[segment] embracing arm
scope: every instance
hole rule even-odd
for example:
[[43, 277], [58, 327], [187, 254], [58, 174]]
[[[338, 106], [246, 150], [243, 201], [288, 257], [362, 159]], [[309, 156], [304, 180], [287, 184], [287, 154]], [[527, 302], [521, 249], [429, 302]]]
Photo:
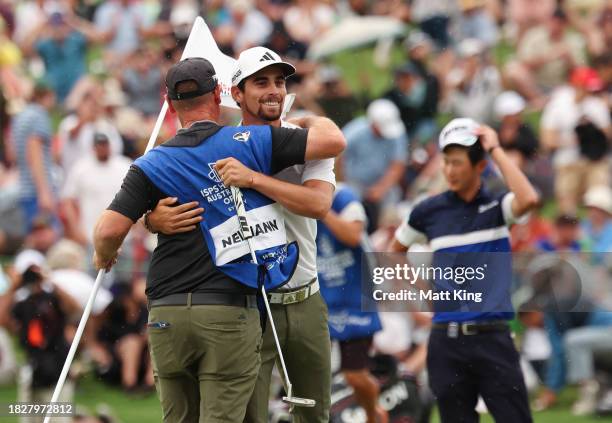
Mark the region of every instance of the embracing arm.
[[[269, 197], [280, 204], [292, 213], [315, 219], [322, 219], [330, 209], [334, 188], [332, 184], [324, 181], [314, 180], [305, 181], [303, 185], [298, 185], [276, 179], [272, 177], [259, 173], [255, 173], [252, 184], [250, 187]], [[230, 186], [234, 184], [229, 183]]]
[[303, 128], [308, 129], [308, 134], [305, 155], [305, 160], [313, 160], [329, 158], [333, 158], [342, 153], [346, 146], [346, 141], [342, 132], [334, 122], [327, 118], [314, 116], [305, 116], [305, 117], [289, 120], [289, 122]]

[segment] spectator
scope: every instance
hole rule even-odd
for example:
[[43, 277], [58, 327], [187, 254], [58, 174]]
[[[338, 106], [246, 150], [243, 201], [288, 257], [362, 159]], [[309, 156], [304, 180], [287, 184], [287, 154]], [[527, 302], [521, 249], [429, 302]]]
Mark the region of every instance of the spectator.
[[277, 52], [281, 57], [285, 58], [295, 64], [297, 73], [304, 73], [304, 66], [307, 65], [305, 61], [308, 45], [304, 43], [292, 39], [285, 27], [284, 23], [282, 20], [274, 22], [272, 31], [271, 32], [264, 47], [265, 47]]
[[128, 102], [129, 106], [134, 108], [147, 117], [155, 116], [159, 113], [160, 105], [160, 95], [162, 83], [162, 74], [160, 69], [155, 65], [157, 58], [154, 51], [151, 47], [144, 46], [137, 49], [132, 56], [130, 66], [125, 69], [122, 74], [122, 85], [128, 97]]
[[234, 28], [235, 28], [235, 36], [233, 40], [233, 52], [238, 53], [244, 50], [255, 46], [264, 44], [272, 31], [272, 23], [265, 15], [255, 8], [251, 0], [230, 0], [229, 4]]
[[347, 124], [343, 129], [347, 142], [347, 147], [341, 161], [341, 167], [347, 183], [353, 187], [361, 195], [368, 217], [368, 233], [372, 233], [377, 228], [379, 215], [383, 205], [387, 205], [399, 200], [400, 196], [399, 182], [404, 175], [408, 153], [408, 141], [398, 108], [391, 101], [384, 99], [373, 101], [367, 108], [367, 117], [357, 118]]
[[297, 0], [294, 4], [288, 8], [283, 18], [284, 24], [290, 36], [295, 40], [309, 45], [314, 39], [322, 34], [333, 25], [335, 18], [335, 12], [329, 5], [319, 0]]
[[317, 73], [318, 80], [320, 87], [316, 102], [326, 116], [333, 120], [339, 127], [343, 127], [355, 117], [360, 109], [361, 102], [350, 90], [343, 78], [340, 69], [330, 65], [321, 67]]
[[429, 141], [434, 135], [436, 125], [433, 119], [432, 114], [428, 107], [437, 100], [432, 99], [437, 94], [430, 91], [430, 86], [416, 66], [410, 62], [408, 62], [397, 68], [395, 72], [394, 84], [390, 90], [386, 92], [383, 96], [393, 102], [400, 112], [400, 115], [406, 129], [407, 135], [412, 141], [418, 140], [421, 144]]
[[[22, 252], [15, 260], [15, 271], [17, 275], [8, 292], [2, 299], [0, 310], [0, 321], [18, 333], [19, 341], [26, 353], [27, 363], [20, 371], [19, 381], [20, 385], [18, 401], [44, 403], [50, 400], [69, 348], [69, 341], [65, 335], [68, 317], [78, 309], [75, 304], [65, 293], [49, 284], [44, 274], [44, 256], [35, 251], [28, 250]], [[60, 401], [69, 402], [73, 396], [74, 386], [68, 379], [60, 397]], [[34, 422], [39, 420], [31, 418], [26, 422]]]
[[537, 248], [541, 251], [545, 252], [566, 251], [577, 252], [581, 251], [581, 246], [579, 242], [579, 229], [578, 220], [575, 216], [569, 215], [559, 215], [555, 220], [554, 228], [552, 233], [549, 237], [541, 239], [537, 242]]
[[117, 64], [136, 50], [143, 40], [154, 34], [153, 29], [153, 20], [146, 10], [142, 1], [138, 0], [109, 0], [100, 4], [95, 13], [94, 18], [94, 22], [97, 29], [108, 43], [104, 51], [108, 55], [107, 59], [112, 63]]
[[459, 0], [461, 11], [454, 23], [455, 40], [459, 42], [466, 39], [476, 39], [482, 42], [488, 48], [494, 46], [498, 38], [498, 29], [494, 18], [486, 7], [487, 0]]
[[[12, 341], [9, 334], [0, 323], [0, 386], [2, 386], [13, 382], [16, 374], [17, 365]], [[0, 299], [9, 292], [11, 284], [10, 278], [6, 274], [0, 266]]]
[[439, 50], [447, 49], [452, 43], [452, 39], [449, 33], [449, 25], [451, 18], [455, 16], [458, 12], [458, 4], [456, 0], [414, 0], [411, 5], [411, 16], [413, 21], [419, 25], [421, 30], [429, 36], [434, 42]]
[[23, 243], [23, 248], [34, 250], [44, 254], [57, 242], [58, 238], [56, 227], [56, 221], [48, 215], [41, 215], [33, 219], [31, 231], [26, 237]]
[[[0, 113], [13, 113], [23, 106], [26, 96], [27, 80], [19, 76], [22, 59], [22, 53], [15, 43], [8, 37], [8, 29], [3, 18], [0, 15], [0, 89], [2, 92], [4, 107]], [[2, 136], [5, 134], [0, 134], [0, 159], [4, 159]], [[2, 123], [0, 131], [4, 131], [7, 121], [5, 117], [1, 116], [0, 120]]]
[[55, 105], [55, 96], [51, 88], [40, 81], [34, 89], [31, 101], [23, 111], [15, 117], [12, 126], [12, 137], [17, 153], [17, 166], [20, 178], [20, 204], [24, 219], [25, 233], [29, 233], [31, 229], [33, 220], [40, 214], [56, 215], [57, 185], [52, 175], [53, 171], [51, 152], [51, 139], [53, 135], [49, 111]]
[[595, 71], [589, 68], [577, 68], [569, 77], [569, 84], [556, 90], [543, 112], [541, 120], [541, 138], [542, 146], [553, 153], [552, 157], [555, 174], [555, 193], [560, 211], [573, 214], [583, 193], [592, 186], [609, 184], [609, 160], [606, 154], [607, 146], [607, 135], [611, 133], [610, 112], [605, 102], [594, 94], [603, 88], [603, 83]]
[[507, 17], [509, 22], [513, 27], [515, 33], [515, 37], [518, 42], [521, 42], [523, 36], [530, 28], [544, 24], [554, 12], [557, 2], [554, 0], [509, 0], [507, 4]]
[[110, 143], [112, 155], [120, 155], [123, 150], [123, 141], [118, 131], [106, 117], [104, 113], [103, 96], [103, 89], [96, 83], [88, 83], [79, 88], [79, 92], [75, 101], [75, 111], [64, 118], [59, 124], [58, 133], [62, 168], [67, 176], [79, 158], [93, 155], [94, 133], [100, 133], [106, 135]]
[[82, 245], [91, 248], [92, 244], [93, 229], [98, 217], [113, 199], [115, 194], [119, 189], [131, 163], [129, 159], [119, 155], [112, 155], [110, 143], [108, 137], [102, 133], [94, 133], [93, 138], [93, 145], [92, 150], [94, 154], [85, 155], [78, 159], [68, 174], [62, 192], [62, 196], [67, 223], [67, 231], [73, 239]]
[[460, 58], [460, 64], [448, 73], [447, 83], [450, 88], [448, 107], [455, 116], [468, 117], [480, 122], [489, 123], [493, 122], [492, 107], [495, 99], [501, 90], [501, 84], [499, 72], [495, 67], [486, 63], [484, 58], [485, 48], [483, 43], [475, 39], [465, 39], [458, 47]]
[[520, 168], [525, 171], [527, 161], [533, 159], [538, 149], [538, 141], [536, 136], [532, 129], [523, 121], [522, 112], [525, 110], [526, 104], [523, 98], [515, 92], [511, 91], [506, 91], [501, 94], [495, 99], [494, 108], [494, 112], [497, 119], [500, 122], [497, 130], [499, 134], [501, 146], [513, 157]]
[[550, 18], [547, 24], [532, 28], [524, 35], [517, 48], [517, 60], [508, 64], [506, 71], [509, 82], [515, 86], [518, 91], [537, 107], [541, 107], [546, 96], [556, 87], [564, 83], [570, 70], [574, 67], [585, 64], [585, 42], [581, 35], [571, 31], [568, 24], [567, 17], [561, 9], [557, 9]]
[[427, 93], [422, 112], [423, 116], [434, 119], [438, 111], [438, 104], [441, 94], [440, 80], [437, 74], [429, 70], [434, 67], [430, 65], [432, 44], [428, 36], [422, 32], [418, 31], [412, 31], [404, 43], [409, 61], [413, 64], [421, 78], [426, 82], [427, 88]]
[[[563, 302], [567, 297], [558, 299], [554, 297], [553, 301], [558, 301], [561, 305], [554, 304], [554, 308], [545, 307], [544, 324], [551, 348], [551, 354], [544, 370], [544, 388], [537, 397], [533, 405], [535, 411], [541, 411], [550, 407], [556, 403], [559, 393], [564, 386], [566, 381], [565, 352], [562, 339], [565, 332], [570, 328], [580, 326], [585, 323], [582, 313], [569, 313], [569, 308], [563, 308], [568, 305]], [[575, 216], [567, 215], [559, 215], [555, 220], [552, 232], [549, 237], [541, 239], [536, 243], [536, 247], [539, 251], [548, 253], [557, 252], [568, 253], [581, 251], [579, 240], [579, 229], [578, 220]], [[561, 271], [554, 272], [555, 267], [551, 267], [549, 273], [555, 275], [560, 279]], [[577, 298], [571, 298], [570, 301], [576, 302]], [[553, 281], [562, 286], [560, 281]]]
[[14, 167], [9, 170], [0, 164], [0, 255], [13, 255], [21, 248], [25, 237], [24, 227], [20, 204], [19, 203], [19, 193], [18, 174]]
[[[84, 271], [91, 255], [86, 253], [84, 248], [72, 241], [65, 239], [61, 239], [47, 252], [47, 264], [50, 270], [49, 277], [50, 282], [70, 296], [80, 309], [80, 314], [84, 310], [94, 285], [94, 279]], [[111, 292], [100, 286], [93, 303], [91, 313], [82, 341], [89, 355], [95, 363], [101, 366], [109, 366], [111, 361], [104, 347], [98, 342], [96, 335], [104, 317], [103, 313], [113, 298]]]
[[150, 393], [154, 390], [154, 380], [148, 351], [145, 331], [148, 313], [146, 308], [145, 281], [140, 280], [135, 283], [127, 285], [121, 285], [121, 289], [106, 311], [106, 317], [98, 334], [99, 341], [103, 343], [111, 360], [110, 365], [103, 368], [98, 368], [98, 372], [104, 380], [110, 383], [119, 383], [127, 393], [145, 392]]
[[87, 46], [89, 42], [100, 41], [104, 38], [87, 23], [72, 15], [60, 12], [53, 12], [50, 17], [33, 31], [24, 42], [23, 50], [25, 54], [30, 55], [35, 52], [41, 57], [45, 66], [45, 78], [53, 88], [57, 96], [58, 102], [62, 103], [74, 85], [86, 72], [86, 62]]
[[[545, 388], [537, 398], [534, 407], [538, 410], [547, 409], [556, 403], [560, 391], [565, 385], [567, 375], [572, 382], [581, 382], [581, 387], [578, 398], [573, 407], [574, 413], [581, 415], [591, 413], [598, 390], [598, 385], [592, 383], [593, 367], [592, 352], [601, 348], [606, 349], [609, 343], [601, 336], [609, 333], [612, 326], [612, 313], [600, 308], [591, 301], [582, 299], [579, 308], [580, 312], [570, 312], [566, 309], [555, 312], [546, 312], [545, 317], [545, 326], [552, 349], [552, 353], [546, 367]], [[555, 283], [560, 283], [557, 274]], [[578, 298], [572, 298], [575, 303]], [[568, 345], [572, 350], [567, 350]]]
[[596, 262], [600, 262], [606, 258], [606, 254], [612, 251], [612, 193], [609, 186], [602, 185], [590, 188], [584, 196], [584, 204], [587, 208], [587, 214], [581, 225], [584, 249], [595, 253]]
[[570, 12], [570, 16], [571, 22], [576, 28], [585, 38], [588, 51], [591, 56], [596, 58], [607, 53], [609, 50], [610, 42], [612, 42], [612, 6], [608, 5], [602, 9], [599, 13], [582, 13], [576, 10]]
[[540, 240], [545, 239], [550, 239], [553, 230], [553, 226], [549, 219], [542, 216], [541, 209], [531, 212], [525, 225], [516, 225], [511, 228], [511, 248], [513, 252], [533, 252], [538, 249], [537, 245]]
[[[574, 403], [572, 407], [573, 414], [578, 416], [592, 414], [596, 408], [599, 391], [599, 384], [595, 377], [595, 354], [612, 354], [612, 319], [608, 318], [595, 325], [590, 325], [568, 330], [563, 339], [567, 357], [567, 368], [568, 383], [579, 383], [579, 397]], [[601, 312], [601, 316], [610, 316], [610, 313]]]

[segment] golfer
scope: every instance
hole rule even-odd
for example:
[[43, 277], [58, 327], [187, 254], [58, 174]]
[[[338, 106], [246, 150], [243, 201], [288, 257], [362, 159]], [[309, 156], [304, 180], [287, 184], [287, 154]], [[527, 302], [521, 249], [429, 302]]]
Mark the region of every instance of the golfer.
[[[327, 307], [319, 292], [316, 264], [316, 220], [324, 217], [330, 208], [335, 184], [333, 159], [307, 161], [304, 165], [291, 166], [271, 177], [234, 162], [225, 184], [256, 190], [282, 205], [288, 240], [297, 242], [300, 252], [297, 268], [288, 284], [269, 296], [272, 313], [295, 395], [316, 400], [315, 408], [294, 408], [294, 422], [329, 423], [331, 376], [330, 340], [327, 322]], [[291, 64], [283, 62], [278, 54], [267, 48], [255, 47], [241, 52], [233, 79], [232, 96], [241, 108], [243, 125], [271, 125], [275, 127], [297, 127], [280, 119], [286, 94], [285, 79], [296, 71]], [[261, 356], [262, 363], [255, 388], [247, 409], [246, 422], [267, 423], [271, 373], [278, 355], [269, 325], [264, 334]], [[167, 207], [173, 199], [165, 199], [148, 217], [148, 224], [155, 231], [170, 234], [193, 229], [201, 210], [189, 209], [189, 204], [177, 207]], [[307, 124], [311, 117], [296, 120], [300, 127]]]
[[[527, 394], [519, 363], [519, 357], [512, 340], [507, 322], [513, 315], [509, 294], [511, 269], [511, 260], [510, 249], [508, 226], [514, 223], [536, 205], [539, 199], [533, 187], [500, 146], [496, 132], [489, 127], [480, 125], [470, 119], [454, 119], [442, 131], [438, 140], [443, 156], [443, 172], [449, 187], [448, 191], [420, 202], [411, 211], [408, 218], [397, 230], [391, 246], [392, 251], [406, 251], [410, 245], [425, 239], [434, 251], [434, 265], [450, 261], [451, 266], [461, 262], [467, 268], [479, 266], [483, 262], [489, 262], [498, 268], [485, 271], [486, 295], [496, 298], [498, 307], [453, 311], [454, 303], [449, 307], [441, 301], [434, 303], [433, 327], [429, 340], [427, 362], [430, 386], [437, 400], [442, 423], [479, 422], [479, 417], [475, 409], [479, 394], [483, 398], [496, 423], [527, 423], [532, 421], [528, 404]], [[482, 186], [481, 175], [487, 165], [486, 152], [499, 169], [510, 191], [500, 196], [493, 196]], [[448, 282], [448, 290], [470, 289], [470, 283], [456, 278]]]
[[241, 236], [227, 182], [232, 163], [239, 159], [260, 172], [271, 174], [309, 159], [332, 157], [343, 150], [345, 142], [340, 130], [327, 118], [311, 118], [302, 122], [308, 129], [273, 128], [269, 126], [249, 127], [224, 127], [216, 124], [220, 114], [221, 91], [212, 65], [206, 59], [190, 58], [175, 64], [166, 75], [167, 97], [170, 111], [177, 114], [184, 129], [178, 131], [175, 137], [141, 157], [131, 168], [113, 202], [100, 218], [94, 232], [94, 261], [97, 269], [109, 269], [115, 261], [119, 246], [133, 224], [161, 199], [170, 196], [182, 203], [198, 197], [207, 211], [207, 219], [199, 223], [199, 230], [170, 236], [159, 235], [148, 276], [146, 293], [149, 301], [149, 339], [157, 390], [162, 406], [164, 422], [240, 422], [244, 418], [246, 407], [255, 383], [260, 363], [261, 327], [254, 294], [258, 281], [269, 287], [282, 285], [296, 269], [297, 247], [287, 243], [282, 216], [274, 202], [253, 190], [244, 190], [246, 212], [256, 217], [253, 222], [255, 252], [268, 270], [264, 273], [250, 261], [249, 246]]

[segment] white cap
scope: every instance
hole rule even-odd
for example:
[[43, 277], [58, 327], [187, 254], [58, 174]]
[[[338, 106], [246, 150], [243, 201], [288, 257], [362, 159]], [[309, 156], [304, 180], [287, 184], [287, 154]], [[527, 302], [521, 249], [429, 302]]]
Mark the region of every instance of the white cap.
[[197, 9], [192, 2], [179, 2], [178, 4], [174, 4], [171, 10], [169, 20], [172, 26], [191, 25], [199, 14]]
[[45, 267], [45, 256], [38, 251], [31, 249], [27, 249], [18, 254], [15, 260], [14, 264], [14, 268], [17, 273], [21, 275], [31, 266], [37, 266], [41, 269]]
[[525, 109], [526, 103], [524, 99], [517, 93], [513, 91], [506, 91], [497, 96], [494, 103], [494, 112], [496, 116], [500, 119], [504, 117], [504, 116], [513, 115], [520, 113]]
[[585, 206], [590, 207], [594, 207], [607, 212], [607, 213], [612, 214], [612, 189], [606, 185], [599, 185], [591, 188], [585, 193], [584, 200]]
[[476, 143], [478, 137], [475, 132], [480, 126], [477, 122], [470, 118], [456, 118], [449, 122], [442, 130], [439, 137], [439, 148], [442, 150], [449, 145], [454, 144], [460, 145], [468, 147]]
[[395, 139], [405, 134], [405, 127], [401, 119], [399, 110], [394, 103], [386, 99], [380, 99], [372, 102], [367, 109], [367, 118], [370, 123], [374, 124], [383, 137], [387, 139]]
[[281, 66], [286, 77], [293, 75], [295, 72], [295, 67], [289, 63], [283, 61], [279, 55], [273, 51], [267, 48], [258, 46], [244, 50], [240, 55], [237, 62], [237, 67], [232, 77], [232, 86], [236, 86], [243, 80], [263, 69], [272, 65], [277, 65]]

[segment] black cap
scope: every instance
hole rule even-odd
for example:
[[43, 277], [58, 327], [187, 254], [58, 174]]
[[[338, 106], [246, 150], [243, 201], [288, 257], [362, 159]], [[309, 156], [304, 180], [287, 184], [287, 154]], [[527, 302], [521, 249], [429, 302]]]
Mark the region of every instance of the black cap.
[[[170, 68], [166, 76], [166, 85], [169, 98], [173, 100], [181, 100], [188, 99], [200, 96], [212, 91], [216, 88], [217, 84], [216, 72], [212, 64], [207, 59], [194, 57], [185, 59], [177, 63]], [[186, 81], [193, 81], [197, 84], [198, 88], [192, 91], [181, 93], [176, 92], [176, 85]]]

